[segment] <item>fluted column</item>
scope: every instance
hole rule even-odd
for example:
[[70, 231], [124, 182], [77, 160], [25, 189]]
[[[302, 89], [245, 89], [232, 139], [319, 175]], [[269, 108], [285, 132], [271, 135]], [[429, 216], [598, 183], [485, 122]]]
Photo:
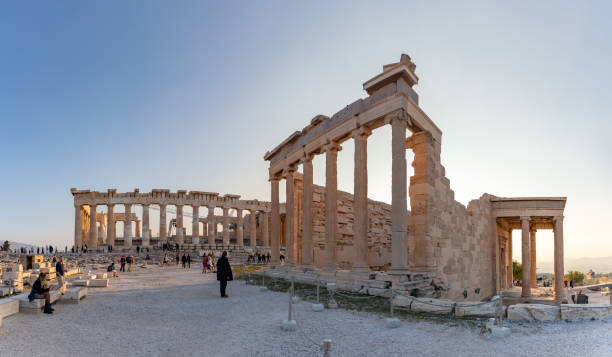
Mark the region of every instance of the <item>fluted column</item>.
[[208, 243], [211, 244], [216, 244], [216, 238], [215, 234], [216, 230], [216, 225], [214, 212], [215, 206], [209, 206], [208, 209]]
[[285, 228], [286, 262], [287, 265], [295, 265], [294, 238], [294, 177], [295, 167], [291, 166], [283, 170], [286, 178], [286, 205]]
[[530, 230], [530, 254], [531, 258], [530, 267], [530, 271], [531, 287], [535, 288], [537, 285], [536, 261], [536, 229], [534, 228]]
[[367, 185], [368, 178], [367, 167], [367, 137], [371, 134], [371, 130], [366, 127], [361, 127], [353, 131], [353, 138], [355, 143], [354, 166], [354, 221], [353, 225], [354, 235], [353, 243], [354, 247], [353, 270], [360, 271], [369, 271], [368, 254], [368, 208]]
[[513, 249], [512, 244], [512, 229], [509, 229], [509, 237], [507, 247], [507, 279], [506, 287], [509, 288], [513, 287], [513, 259], [512, 261], [513, 256], [512, 249]]
[[337, 265], [336, 258], [336, 243], [338, 227], [337, 206], [337, 157], [338, 153], [341, 149], [340, 145], [334, 142], [329, 142], [324, 148], [326, 155], [326, 170], [325, 201], [325, 212], [326, 216], [325, 229], [326, 238], [325, 247], [326, 252], [325, 257], [324, 269], [329, 270], [335, 270]]
[[271, 215], [272, 213], [271, 222], [272, 226], [271, 233], [271, 264], [279, 264], [280, 254], [280, 214], [279, 191], [279, 178], [275, 176], [270, 178], [271, 186]]
[[563, 284], [564, 280], [564, 252], [563, 229], [563, 224], [564, 216], [553, 217], [554, 227], [554, 264], [555, 286], [555, 300], [559, 303], [561, 302], [564, 296], [563, 292], [564, 286]]
[[168, 242], [167, 241], [167, 225], [166, 210], [166, 206], [165, 204], [161, 204], [159, 205], [160, 209], [160, 214], [159, 233], [160, 241], [164, 243]]
[[392, 259], [390, 273], [401, 275], [408, 272], [407, 216], [407, 178], [406, 145], [407, 115], [401, 110], [388, 116], [387, 122], [391, 124], [392, 132]]
[[177, 212], [176, 227], [176, 243], [180, 244], [181, 246], [184, 242], [184, 235], [183, 214], [183, 205], [176, 205]]
[[192, 244], [199, 244], [199, 235], [200, 237], [199, 228], [199, 206], [197, 205], [193, 205], [192, 208], [193, 212], [192, 229]]
[[269, 216], [268, 212], [263, 212], [263, 210], [261, 214], [262, 220], [262, 236], [263, 246], [268, 247], [269, 247], [270, 244], [269, 239], [269, 224], [268, 219], [269, 221]]
[[114, 215], [114, 204], [108, 204], [107, 207], [107, 232], [108, 230], [107, 237], [107, 245], [114, 246], [115, 242], [116, 233]]
[[250, 210], [250, 225], [249, 229], [250, 233], [250, 246], [254, 248], [257, 244], [257, 236], [256, 215], [257, 210]]
[[223, 207], [223, 223], [222, 221], [223, 226], [223, 230], [222, 234], [223, 240], [223, 246], [229, 246], [230, 242], [229, 220], [230, 219], [229, 214], [229, 207]]
[[241, 209], [237, 209], [237, 220], [236, 235], [237, 245], [240, 246], [244, 246], [244, 237], [243, 216], [243, 210]]
[[94, 249], [97, 247], [98, 239], [98, 231], [96, 222], [97, 214], [97, 205], [93, 204], [91, 205], [90, 206], [90, 229], [89, 244], [88, 248]]
[[307, 267], [313, 264], [312, 240], [313, 224], [312, 206], [313, 200], [313, 162], [312, 164], [313, 155], [308, 154], [303, 157], [301, 161], [303, 165], [303, 188], [302, 209], [303, 219], [302, 242], [302, 265]]
[[125, 211], [124, 216], [125, 216], [124, 227], [124, 246], [129, 247], [133, 246], [132, 245], [132, 236], [131, 215], [131, 204], [125, 204], [124, 207], [125, 207]]
[[142, 244], [143, 246], [147, 246], [149, 245], [150, 235], [150, 208], [149, 204], [143, 204], [143, 209], [142, 228], [143, 232], [142, 233]]
[[522, 290], [521, 297], [531, 297], [531, 260], [530, 255], [531, 251], [530, 246], [530, 217], [521, 217], [522, 235]]
[[79, 205], [75, 205], [75, 232], [74, 243], [75, 247], [79, 247], [79, 248], [83, 245], [82, 241], [83, 239], [82, 218], [81, 206]]

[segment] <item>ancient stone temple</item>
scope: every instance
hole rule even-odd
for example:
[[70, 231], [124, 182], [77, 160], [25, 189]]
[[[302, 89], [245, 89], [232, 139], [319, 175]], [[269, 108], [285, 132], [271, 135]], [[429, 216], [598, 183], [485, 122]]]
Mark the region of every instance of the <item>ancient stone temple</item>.
[[[256, 200], [240, 200], [240, 196], [228, 194], [221, 197], [218, 193], [180, 190], [174, 193], [169, 190], [156, 189], [148, 193], [142, 193], [137, 189], [133, 192], [119, 193], [114, 189], [110, 189], [106, 192], [101, 192], [72, 188], [71, 192], [74, 197], [75, 217], [75, 230], [74, 243], [77, 248], [87, 245], [89, 249], [95, 249], [100, 246], [130, 247], [135, 246], [155, 246], [159, 242], [178, 244], [185, 249], [219, 249], [242, 248], [246, 245], [251, 248], [267, 248], [269, 244], [269, 221], [270, 203]], [[192, 232], [191, 237], [185, 234], [183, 206], [191, 206]], [[159, 216], [159, 235], [154, 237], [149, 223], [151, 209], [155, 210]], [[117, 237], [116, 224], [120, 221], [125, 223], [122, 237]], [[139, 219], [132, 209], [137, 205], [142, 205], [142, 219]], [[167, 214], [171, 205], [177, 218], [168, 221]], [[124, 206], [124, 213], [114, 213], [115, 205]], [[207, 208], [207, 215], [200, 216], [200, 207]], [[98, 212], [98, 206], [107, 206], [107, 212]], [[215, 214], [216, 207], [223, 211], [221, 217]], [[231, 215], [230, 211], [234, 212], [235, 216]]]
[[[286, 264], [278, 270], [312, 274], [349, 281], [355, 286], [383, 287], [391, 285], [421, 294], [436, 292], [436, 296], [458, 300], [480, 300], [495, 295], [512, 284], [512, 229], [522, 230], [523, 296], [528, 297], [535, 278], [536, 230], [541, 229], [554, 229], [555, 291], [557, 300], [561, 300], [563, 276], [563, 215], [566, 199], [562, 197], [537, 197], [503, 198], [485, 194], [465, 206], [456, 201], [441, 161], [442, 132], [419, 106], [419, 97], [413, 88], [418, 82], [414, 64], [407, 55], [402, 55], [399, 62], [385, 65], [380, 73], [363, 84], [367, 97], [355, 101], [331, 116], [317, 115], [301, 130], [295, 132], [264, 156], [269, 163], [269, 178], [271, 186], [271, 238], [272, 262], [278, 263], [282, 242], [285, 246]], [[388, 177], [393, 192], [391, 205], [368, 200], [367, 143], [371, 132], [385, 125], [391, 126], [392, 169]], [[339, 192], [337, 186], [337, 155], [346, 140], [354, 140], [354, 193]], [[313, 159], [314, 155], [325, 155], [325, 187], [313, 185]], [[414, 175], [408, 180], [406, 150], [413, 150]], [[285, 179], [286, 193], [284, 208], [280, 203], [279, 183]], [[297, 173], [301, 164], [303, 174]]]

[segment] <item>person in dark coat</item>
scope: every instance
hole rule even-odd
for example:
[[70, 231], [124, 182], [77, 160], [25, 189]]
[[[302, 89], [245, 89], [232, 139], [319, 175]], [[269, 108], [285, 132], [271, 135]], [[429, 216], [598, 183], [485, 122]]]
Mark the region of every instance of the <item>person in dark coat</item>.
[[227, 258], [227, 252], [223, 251], [221, 258], [217, 261], [217, 279], [220, 283], [220, 293], [222, 298], [226, 298], [229, 296], [225, 293], [227, 285], [227, 282], [233, 280], [233, 276], [231, 267]]
[[186, 266], [187, 259], [184, 253], [183, 254], [181, 259], [183, 270]]
[[50, 300], [50, 293], [49, 295], [50, 288], [48, 283], [46, 280], [46, 273], [40, 273], [38, 279], [34, 283], [31, 291], [28, 297], [30, 302], [36, 299], [45, 299], [45, 306], [43, 312], [47, 314], [51, 314], [55, 310], [51, 307]]

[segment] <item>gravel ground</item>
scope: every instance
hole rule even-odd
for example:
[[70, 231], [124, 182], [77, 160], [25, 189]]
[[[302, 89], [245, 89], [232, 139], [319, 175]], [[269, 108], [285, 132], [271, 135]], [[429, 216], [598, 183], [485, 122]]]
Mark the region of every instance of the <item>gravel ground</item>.
[[197, 268], [186, 271], [173, 267], [162, 271], [157, 268], [126, 274], [112, 281], [108, 289], [90, 289], [90, 294], [81, 304], [56, 304], [56, 313], [51, 316], [20, 314], [5, 319], [0, 331], [0, 356], [47, 356], [51, 355], [92, 356], [321, 356], [320, 348], [315, 345], [327, 337], [333, 340], [333, 356], [573, 356], [585, 354], [592, 356], [612, 356], [612, 320], [572, 323], [510, 324], [512, 335], [504, 340], [491, 340], [472, 324], [426, 320], [404, 321], [399, 329], [385, 328], [383, 316], [338, 309], [312, 313], [309, 303], [303, 302], [294, 305], [300, 331], [286, 332], [280, 330], [280, 322], [287, 317], [288, 294], [269, 291], [261, 292], [258, 287], [235, 281], [228, 285], [229, 299], [220, 299], [214, 275], [202, 275]]

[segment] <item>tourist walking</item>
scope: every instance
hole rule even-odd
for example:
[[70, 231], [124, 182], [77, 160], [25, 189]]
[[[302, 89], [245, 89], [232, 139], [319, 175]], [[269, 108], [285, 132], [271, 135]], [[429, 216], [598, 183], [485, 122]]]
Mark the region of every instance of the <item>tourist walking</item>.
[[57, 290], [63, 295], [64, 295], [66, 291], [65, 278], [65, 272], [64, 268], [63, 257], [60, 256], [59, 259], [56, 264], [56, 275], [58, 286]]
[[134, 259], [132, 255], [128, 255], [127, 259], [126, 257], [126, 261], [128, 268], [128, 272], [131, 272], [131, 268], [134, 261]]
[[120, 260], [120, 272], [125, 272], [125, 268], [126, 260], [125, 256], [122, 256]]
[[202, 274], [206, 274], [208, 270], [208, 256], [206, 254], [203, 256], [202, 263], [203, 267]]
[[177, 252], [175, 257], [176, 261], [176, 265], [178, 266], [180, 262], [180, 256], [178, 252]]
[[183, 269], [185, 269], [186, 265], [187, 259], [184, 253], [183, 254], [181, 260]]
[[188, 269], [190, 269], [191, 259], [190, 254], [187, 254], [187, 265]]
[[140, 252], [140, 246], [138, 245], [136, 246], [137, 254], [138, 256]]
[[227, 257], [227, 252], [223, 251], [221, 258], [217, 261], [217, 279], [220, 283], [220, 293], [222, 298], [227, 298], [229, 297], [226, 293], [227, 282], [233, 280], [232, 270]]
[[47, 314], [51, 314], [55, 310], [51, 307], [50, 300], [50, 296], [49, 292], [50, 288], [48, 283], [46, 279], [46, 273], [40, 273], [38, 279], [34, 283], [31, 291], [28, 298], [31, 303], [35, 299], [45, 299], [45, 304], [43, 312]]
[[164, 255], [162, 265], [162, 269], [164, 266], [168, 267], [167, 254], [168, 253], [164, 253]]

